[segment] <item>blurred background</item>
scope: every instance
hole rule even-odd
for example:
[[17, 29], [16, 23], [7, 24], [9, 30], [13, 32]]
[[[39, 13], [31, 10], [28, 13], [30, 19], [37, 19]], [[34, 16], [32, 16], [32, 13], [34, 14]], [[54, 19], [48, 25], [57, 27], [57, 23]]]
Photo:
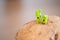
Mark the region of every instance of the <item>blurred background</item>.
[[26, 23], [30, 21], [35, 20], [35, 12], [37, 9], [41, 9], [43, 14], [53, 15], [60, 16], [60, 0], [0, 0], [0, 40], [15, 40], [15, 37], [18, 30]]

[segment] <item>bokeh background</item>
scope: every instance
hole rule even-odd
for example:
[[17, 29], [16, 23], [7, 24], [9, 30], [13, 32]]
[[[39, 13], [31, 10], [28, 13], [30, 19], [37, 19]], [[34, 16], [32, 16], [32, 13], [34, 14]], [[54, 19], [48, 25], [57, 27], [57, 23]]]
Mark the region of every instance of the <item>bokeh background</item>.
[[16, 34], [19, 29], [26, 23], [36, 19], [35, 16], [35, 12], [37, 9], [41, 9], [43, 14], [53, 15], [60, 16], [60, 0], [0, 0], [0, 40], [15, 40]]

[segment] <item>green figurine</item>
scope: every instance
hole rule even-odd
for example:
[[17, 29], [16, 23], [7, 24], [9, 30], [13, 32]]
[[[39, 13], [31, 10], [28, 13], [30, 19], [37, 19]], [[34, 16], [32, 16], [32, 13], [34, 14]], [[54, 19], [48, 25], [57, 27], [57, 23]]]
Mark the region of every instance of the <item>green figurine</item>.
[[41, 10], [36, 10], [36, 19], [37, 23], [40, 23], [41, 21]]
[[42, 15], [42, 20], [41, 20], [43, 24], [46, 24], [48, 20], [48, 15]]

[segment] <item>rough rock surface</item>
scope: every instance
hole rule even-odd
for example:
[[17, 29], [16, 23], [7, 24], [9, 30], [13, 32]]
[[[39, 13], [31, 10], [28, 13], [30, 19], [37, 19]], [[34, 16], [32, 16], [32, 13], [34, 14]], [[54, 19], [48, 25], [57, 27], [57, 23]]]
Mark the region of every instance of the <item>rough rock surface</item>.
[[46, 24], [41, 24], [43, 23], [37, 24], [36, 21], [32, 21], [26, 24], [18, 31], [16, 36], [16, 40], [60, 40], [60, 17], [54, 16], [49, 16], [48, 19], [48, 23]]

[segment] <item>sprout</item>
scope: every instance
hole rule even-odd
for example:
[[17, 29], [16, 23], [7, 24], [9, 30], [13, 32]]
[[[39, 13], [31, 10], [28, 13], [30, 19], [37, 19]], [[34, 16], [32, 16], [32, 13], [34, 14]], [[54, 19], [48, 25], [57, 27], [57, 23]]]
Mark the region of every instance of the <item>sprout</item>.
[[46, 24], [48, 20], [48, 15], [43, 15], [41, 14], [41, 10], [36, 10], [36, 19], [37, 23], [43, 22], [41, 23]]
[[41, 19], [41, 10], [37, 10], [36, 13], [36, 19], [37, 23], [40, 23]]
[[48, 19], [48, 15], [42, 15], [42, 23], [45, 24], [47, 23]]

